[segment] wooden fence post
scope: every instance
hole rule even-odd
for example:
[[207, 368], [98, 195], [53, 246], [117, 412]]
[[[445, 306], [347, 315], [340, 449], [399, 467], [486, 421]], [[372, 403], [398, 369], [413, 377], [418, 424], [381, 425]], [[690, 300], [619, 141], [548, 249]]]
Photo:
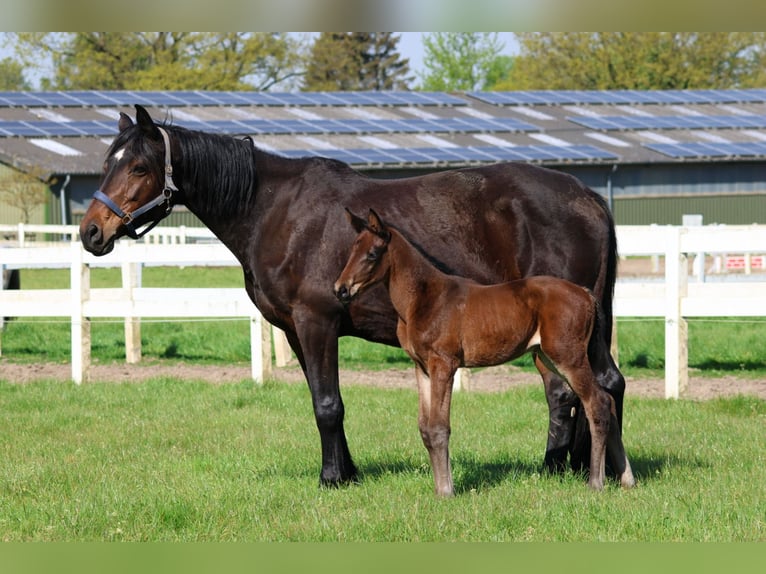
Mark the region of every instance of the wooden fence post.
[[280, 329], [274, 326], [272, 330], [274, 340], [275, 360], [277, 367], [283, 367], [287, 365], [292, 357], [292, 351], [287, 340], [285, 333]]
[[71, 326], [72, 368], [72, 379], [77, 384], [88, 381], [90, 376], [91, 348], [91, 330], [90, 319], [84, 315], [84, 306], [90, 295], [90, 269], [83, 259], [83, 246], [78, 242], [71, 242], [71, 249], [70, 288], [72, 305]]
[[272, 355], [272, 325], [261, 317], [261, 328], [262, 350], [262, 367], [263, 380], [271, 378], [273, 374]]
[[685, 228], [668, 227], [665, 260], [665, 295], [666, 299], [665, 310], [665, 398], [678, 398], [686, 393], [688, 385], [688, 330], [687, 323], [681, 313], [681, 300], [687, 295], [688, 273], [687, 258], [686, 254], [681, 252], [681, 234]]
[[257, 310], [250, 318], [251, 359], [251, 375], [253, 380], [259, 385], [263, 383], [264, 377], [264, 361], [262, 328], [263, 318]]
[[[131, 314], [125, 316], [124, 324], [126, 361], [129, 364], [135, 364], [140, 362], [142, 357], [141, 338], [141, 321], [140, 317], [136, 317]], [[141, 263], [130, 261], [123, 261], [121, 265], [122, 283], [123, 290], [125, 291], [125, 297], [130, 303], [131, 310], [133, 308], [134, 296], [134, 289], [141, 286]]]

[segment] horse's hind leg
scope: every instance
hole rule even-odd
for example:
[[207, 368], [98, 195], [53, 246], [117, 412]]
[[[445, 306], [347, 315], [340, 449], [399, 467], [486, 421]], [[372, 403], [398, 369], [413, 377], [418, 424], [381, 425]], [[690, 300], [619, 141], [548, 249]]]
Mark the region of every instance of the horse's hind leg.
[[600, 387], [596, 381], [587, 359], [584, 357], [575, 361], [554, 361], [582, 402], [590, 431], [591, 439], [589, 485], [593, 489], [602, 490], [604, 482], [607, 440], [610, 428], [614, 414], [612, 407], [613, 402], [609, 394]]
[[435, 493], [440, 496], [453, 496], [454, 490], [449, 452], [450, 422], [450, 408], [453, 378], [455, 370], [448, 367], [440, 362], [436, 363], [432, 361], [429, 365], [429, 378], [419, 367], [416, 372], [419, 394], [419, 413], [418, 424], [423, 442], [429, 454], [434, 480]]
[[635, 479], [623, 445], [621, 431], [614, 408], [614, 404], [612, 404], [611, 420], [609, 427], [607, 443], [607, 448], [615, 475], [620, 481], [622, 487], [627, 488], [632, 488], [635, 484]]
[[[563, 378], [546, 366], [541, 357], [539, 352], [534, 352], [535, 364], [543, 379], [549, 411], [549, 426], [544, 463], [549, 472], [562, 472], [566, 470], [568, 456], [575, 432], [575, 427], [577, 420], [577, 415], [582, 409], [579, 399]], [[590, 445], [590, 437], [586, 436], [584, 440]], [[571, 460], [574, 464], [574, 455]]]

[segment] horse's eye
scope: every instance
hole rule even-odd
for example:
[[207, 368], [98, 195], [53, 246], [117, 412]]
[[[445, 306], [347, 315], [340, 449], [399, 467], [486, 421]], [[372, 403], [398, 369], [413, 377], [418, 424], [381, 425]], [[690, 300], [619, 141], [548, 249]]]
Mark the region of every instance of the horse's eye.
[[140, 165], [136, 165], [131, 168], [131, 173], [134, 175], [138, 176], [142, 176], [146, 175], [147, 171], [147, 170], [144, 166]]
[[372, 250], [367, 252], [366, 258], [367, 260], [372, 262], [377, 260], [379, 256], [379, 254], [377, 250]]

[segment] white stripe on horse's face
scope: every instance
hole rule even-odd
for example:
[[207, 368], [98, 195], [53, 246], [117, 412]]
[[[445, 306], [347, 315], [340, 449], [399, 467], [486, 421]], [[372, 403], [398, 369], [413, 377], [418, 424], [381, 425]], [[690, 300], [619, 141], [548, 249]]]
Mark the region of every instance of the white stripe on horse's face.
[[125, 149], [124, 147], [115, 152], [112, 157], [119, 162], [123, 157], [125, 153]]

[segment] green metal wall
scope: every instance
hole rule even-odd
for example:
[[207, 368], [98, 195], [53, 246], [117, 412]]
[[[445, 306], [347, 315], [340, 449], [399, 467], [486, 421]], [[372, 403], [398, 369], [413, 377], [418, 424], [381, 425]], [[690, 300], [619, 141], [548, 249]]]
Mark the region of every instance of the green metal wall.
[[616, 223], [620, 225], [638, 225], [661, 224], [680, 225], [684, 214], [702, 214], [704, 224], [723, 223], [733, 225], [766, 224], [766, 195], [739, 195], [735, 196], [659, 197], [637, 198], [615, 198], [613, 205], [613, 211]]

